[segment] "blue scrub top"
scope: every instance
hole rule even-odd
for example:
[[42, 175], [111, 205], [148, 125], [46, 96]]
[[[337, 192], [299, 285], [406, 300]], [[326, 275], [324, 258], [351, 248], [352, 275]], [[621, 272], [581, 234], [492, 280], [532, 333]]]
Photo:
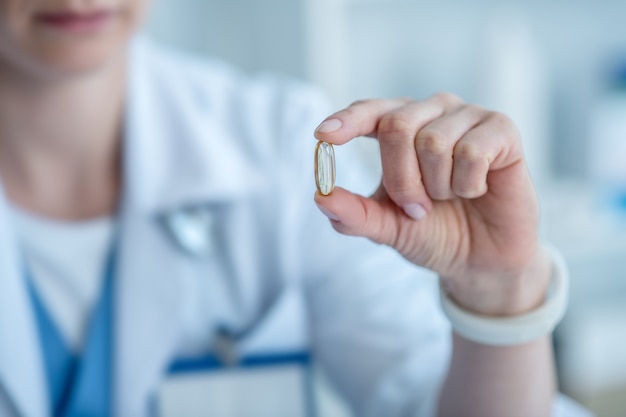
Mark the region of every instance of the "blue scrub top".
[[78, 356], [69, 348], [33, 285], [28, 271], [27, 275], [32, 305], [36, 318], [40, 344], [46, 373], [49, 398], [50, 415], [54, 417], [107, 417], [111, 415], [111, 392], [113, 339], [112, 326], [113, 304], [113, 291], [115, 263], [114, 251], [112, 251], [106, 265], [102, 291], [91, 317], [82, 353]]

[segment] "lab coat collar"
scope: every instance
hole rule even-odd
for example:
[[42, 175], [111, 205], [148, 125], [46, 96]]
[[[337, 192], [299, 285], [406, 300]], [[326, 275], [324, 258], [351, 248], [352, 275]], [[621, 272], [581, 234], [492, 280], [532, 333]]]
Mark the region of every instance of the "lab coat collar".
[[[133, 43], [130, 56], [129, 91], [126, 125], [125, 152], [126, 201], [134, 208], [146, 212], [163, 212], [185, 206], [236, 199], [249, 195], [257, 186], [261, 177], [240, 142], [232, 139], [232, 130], [218, 114], [219, 108], [224, 102], [222, 88], [219, 84], [219, 77], [214, 78], [215, 85], [211, 85], [209, 74], [203, 79], [195, 75], [195, 83], [186, 79], [185, 68], [177, 68], [176, 59], [167, 56], [148, 40], [139, 36]], [[198, 85], [199, 80], [206, 84]]]
[[31, 307], [27, 288], [22, 275], [22, 265], [9, 220], [8, 206], [0, 183], [0, 342], [0, 380], [13, 405], [0, 404], [0, 414], [4, 413], [2, 407], [15, 407], [23, 417], [35, 417], [48, 416], [48, 404], [47, 385], [39, 347], [37, 328]]

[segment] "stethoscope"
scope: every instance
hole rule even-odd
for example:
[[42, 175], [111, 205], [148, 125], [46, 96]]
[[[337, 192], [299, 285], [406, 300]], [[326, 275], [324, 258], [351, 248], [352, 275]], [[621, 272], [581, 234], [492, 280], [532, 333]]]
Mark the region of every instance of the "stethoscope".
[[163, 224], [167, 233], [177, 247], [186, 254], [198, 258], [205, 258], [212, 254], [215, 248], [214, 242], [216, 238], [215, 222], [213, 214], [210, 208], [205, 206], [193, 206], [174, 210], [167, 213], [162, 217]]
[[[210, 206], [202, 205], [174, 209], [161, 217], [164, 229], [177, 248], [187, 255], [197, 259], [207, 259], [217, 251], [216, 243], [218, 236], [217, 223], [214, 210]], [[254, 329], [265, 317], [273, 303], [269, 302], [264, 308], [256, 319], [242, 329], [236, 331], [223, 327], [217, 329], [213, 345], [213, 351], [224, 367], [229, 367], [237, 366], [239, 359], [237, 352], [237, 341], [243, 338]]]

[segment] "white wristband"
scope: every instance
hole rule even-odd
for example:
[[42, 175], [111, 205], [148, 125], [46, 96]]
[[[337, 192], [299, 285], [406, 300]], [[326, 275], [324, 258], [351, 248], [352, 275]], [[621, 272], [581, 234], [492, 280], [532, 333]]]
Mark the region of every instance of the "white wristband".
[[554, 248], [546, 246], [546, 251], [550, 254], [553, 264], [551, 282], [546, 301], [541, 307], [529, 313], [517, 316], [499, 318], [476, 315], [460, 308], [446, 293], [444, 288], [440, 286], [440, 294], [442, 309], [450, 321], [454, 330], [466, 339], [486, 345], [505, 346], [524, 344], [550, 334], [562, 319], [567, 309], [569, 290], [569, 276], [564, 257]]

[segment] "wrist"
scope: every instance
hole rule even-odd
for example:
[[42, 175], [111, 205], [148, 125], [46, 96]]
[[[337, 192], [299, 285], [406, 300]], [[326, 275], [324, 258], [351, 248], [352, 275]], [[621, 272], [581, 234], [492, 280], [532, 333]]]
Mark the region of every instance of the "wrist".
[[[443, 287], [443, 281], [440, 281], [442, 286], [440, 295], [442, 310], [450, 321], [455, 332], [464, 338], [483, 345], [508, 346], [525, 344], [550, 334], [562, 319], [566, 311], [568, 302], [569, 284], [569, 276], [566, 263], [562, 255], [555, 248], [547, 247], [546, 252], [550, 258], [550, 280], [548, 294], [540, 305], [527, 312], [521, 312], [509, 317], [502, 316], [510, 311], [522, 311], [515, 309], [508, 308], [505, 313], [498, 312], [490, 316], [469, 311], [457, 304], [449, 295]], [[538, 261], [537, 266], [542, 265]]]
[[544, 303], [549, 286], [552, 267], [550, 257], [543, 248], [539, 246], [531, 260], [520, 269], [506, 271], [471, 274], [460, 279], [443, 279], [442, 283], [449, 297], [460, 307], [469, 312], [484, 316], [504, 317], [520, 315], [533, 310]]

